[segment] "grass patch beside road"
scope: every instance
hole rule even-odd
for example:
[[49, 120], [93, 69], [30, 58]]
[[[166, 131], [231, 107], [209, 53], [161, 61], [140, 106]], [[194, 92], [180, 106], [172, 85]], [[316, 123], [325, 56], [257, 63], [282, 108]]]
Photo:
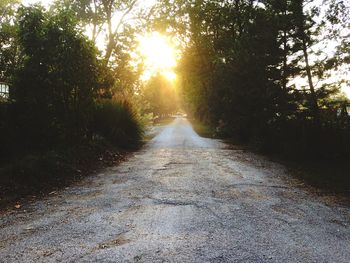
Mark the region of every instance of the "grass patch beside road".
[[[320, 189], [343, 194], [350, 195], [350, 175], [349, 177], [350, 164], [342, 162], [337, 162], [333, 162], [315, 163], [304, 163], [292, 164], [292, 167], [294, 167], [293, 172], [296, 176], [304, 181], [309, 184]], [[291, 165], [287, 163], [287, 166]]]
[[20, 157], [18, 159], [9, 161], [0, 165], [0, 209], [11, 207], [26, 201], [27, 197], [37, 197], [44, 196], [53, 191], [58, 190], [71, 184], [106, 167], [115, 165], [124, 160], [129, 151], [123, 150], [114, 146], [105, 140], [101, 140], [96, 142], [70, 148], [71, 149], [59, 149], [42, 152], [33, 152]]
[[175, 117], [174, 117], [168, 116], [170, 117], [158, 118], [152, 121], [146, 127], [144, 137], [144, 142], [147, 142], [151, 140], [159, 133], [162, 128], [171, 123], [174, 121]]
[[348, 171], [350, 170], [350, 164], [348, 163], [334, 160], [322, 161], [306, 161], [298, 159], [291, 160], [289, 157], [274, 154], [270, 154], [261, 151], [253, 145], [244, 144], [238, 140], [234, 140], [229, 138], [224, 138], [220, 137], [213, 127], [196, 120], [190, 119], [193, 128], [201, 137], [210, 138], [219, 138], [224, 139], [227, 144], [236, 145], [243, 147], [249, 151], [256, 152], [257, 154], [261, 154], [268, 157], [272, 160], [280, 163], [290, 169], [290, 174], [302, 180], [307, 184], [321, 190], [344, 194], [350, 196], [350, 175]]
[[167, 125], [171, 123], [175, 120], [175, 117], [170, 116], [166, 116], [168, 117], [157, 118], [153, 121], [153, 125], [158, 126], [162, 126]]
[[216, 138], [217, 136], [215, 129], [215, 128], [212, 127], [197, 120], [193, 119], [189, 119], [189, 120], [192, 125], [192, 126], [196, 133], [202, 137], [207, 138]]

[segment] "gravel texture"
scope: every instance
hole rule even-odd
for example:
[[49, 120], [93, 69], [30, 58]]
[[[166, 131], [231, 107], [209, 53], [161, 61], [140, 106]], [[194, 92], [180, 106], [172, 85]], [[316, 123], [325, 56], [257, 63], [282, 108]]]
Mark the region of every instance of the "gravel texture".
[[92, 176], [73, 186], [52, 194], [45, 199], [25, 205], [18, 209], [1, 214], [0, 223], [0, 262], [176, 262], [180, 263], [199, 262], [350, 262], [350, 207], [340, 204], [330, 196], [319, 196], [291, 176], [284, 166], [238, 148], [230, 147], [219, 141], [198, 137], [186, 119], [178, 118], [164, 129], [142, 149], [120, 165], [106, 170], [102, 173]]

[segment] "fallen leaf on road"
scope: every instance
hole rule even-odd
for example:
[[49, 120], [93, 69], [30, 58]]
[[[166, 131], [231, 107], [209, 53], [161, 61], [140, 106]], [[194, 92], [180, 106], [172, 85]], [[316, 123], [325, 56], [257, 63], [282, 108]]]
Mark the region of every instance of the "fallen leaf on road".
[[20, 204], [16, 204], [14, 207], [17, 209], [18, 209], [22, 206]]

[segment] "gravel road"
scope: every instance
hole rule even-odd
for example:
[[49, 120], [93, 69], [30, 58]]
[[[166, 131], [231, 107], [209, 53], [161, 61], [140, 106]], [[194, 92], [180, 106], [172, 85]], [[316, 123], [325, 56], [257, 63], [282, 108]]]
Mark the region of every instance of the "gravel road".
[[75, 185], [53, 194], [45, 199], [28, 204], [19, 209], [1, 214], [0, 223], [0, 262], [175, 262], [179, 263], [198, 262], [350, 262], [350, 208], [330, 196], [320, 196], [289, 175], [284, 166], [238, 148], [230, 147], [219, 141], [198, 137], [186, 119], [177, 118], [144, 147], [118, 166], [110, 168], [97, 175], [92, 176]]

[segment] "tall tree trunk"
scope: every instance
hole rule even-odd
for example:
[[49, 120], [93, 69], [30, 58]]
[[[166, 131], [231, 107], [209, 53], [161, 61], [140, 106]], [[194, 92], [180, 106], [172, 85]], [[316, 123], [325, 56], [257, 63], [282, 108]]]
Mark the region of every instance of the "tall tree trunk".
[[314, 84], [312, 79], [312, 75], [311, 68], [309, 62], [309, 57], [305, 37], [303, 37], [302, 41], [302, 45], [303, 53], [305, 61], [305, 70], [307, 74], [308, 82], [310, 90], [310, 95], [312, 111], [315, 119], [318, 124], [319, 120], [319, 108], [315, 91]]
[[282, 86], [284, 91], [288, 90], [287, 89], [287, 77], [288, 79], [287, 72], [287, 66], [288, 68], [287, 61], [288, 52], [287, 47], [287, 33], [285, 29], [283, 31], [283, 64], [282, 81]]
[[105, 57], [105, 62], [107, 65], [110, 59], [115, 46], [115, 44], [114, 39], [110, 39], [107, 45]]
[[129, 5], [123, 12], [124, 12], [121, 17], [116, 27], [113, 32], [112, 23], [112, 9], [113, 1], [112, 3], [111, 1], [109, 6], [105, 5], [105, 9], [107, 17], [108, 35], [108, 43], [107, 45], [105, 57], [105, 61], [106, 65], [107, 65], [110, 59], [118, 41], [116, 41], [117, 36], [118, 38], [118, 33], [120, 28], [123, 24], [124, 20], [128, 14], [132, 11], [135, 6], [137, 2], [137, 0], [133, 0]]
[[309, 32], [307, 32], [306, 27], [306, 15], [304, 14], [303, 5], [304, 0], [296, 0], [297, 4], [297, 13], [298, 21], [297, 19], [299, 34], [299, 39], [301, 42], [302, 46], [301, 46], [305, 62], [305, 69], [307, 76], [310, 92], [310, 101], [312, 114], [314, 118], [317, 125], [319, 125], [320, 121], [318, 102], [312, 77], [312, 74], [309, 59], [308, 49], [307, 34], [312, 34]]
[[92, 39], [94, 43], [96, 43], [97, 31], [97, 7], [96, 0], [93, 1], [94, 5], [93, 21], [93, 26]]
[[114, 36], [112, 26], [112, 6], [113, 2], [110, 2], [108, 1], [104, 3], [104, 9], [106, 14], [107, 26], [108, 41], [106, 49], [105, 60], [106, 65], [107, 65], [109, 61], [113, 51], [114, 47]]

